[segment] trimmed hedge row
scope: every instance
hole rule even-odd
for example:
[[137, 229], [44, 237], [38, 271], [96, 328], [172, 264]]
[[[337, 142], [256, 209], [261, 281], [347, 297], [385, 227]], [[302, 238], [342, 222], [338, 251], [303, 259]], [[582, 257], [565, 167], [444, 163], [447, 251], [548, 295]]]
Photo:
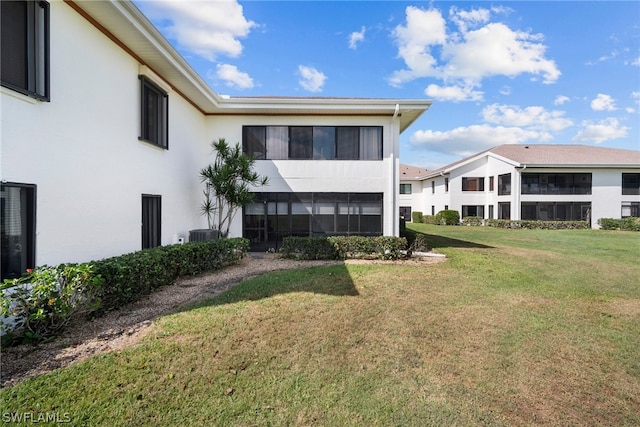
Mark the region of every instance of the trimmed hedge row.
[[640, 231], [640, 217], [628, 217], [623, 219], [603, 218], [598, 219], [598, 225], [604, 230], [615, 230], [636, 231]]
[[333, 259], [362, 258], [372, 257], [385, 260], [398, 259], [402, 256], [402, 252], [407, 246], [407, 239], [403, 237], [379, 236], [374, 237], [358, 236], [332, 236], [328, 237], [284, 237], [281, 252], [284, 257], [302, 260]]
[[584, 221], [552, 221], [530, 220], [515, 220], [493, 219], [488, 219], [484, 221], [486, 226], [499, 228], [522, 229], [549, 229], [553, 230], [564, 229], [590, 229], [588, 222]]
[[102, 310], [108, 310], [118, 308], [124, 304], [132, 302], [162, 286], [173, 284], [178, 277], [198, 274], [219, 269], [235, 263], [242, 258], [249, 248], [249, 240], [242, 238], [231, 238], [214, 240], [203, 242], [193, 242], [181, 245], [163, 246], [122, 255], [92, 262], [95, 274], [99, 274], [104, 281], [102, 296]]
[[458, 225], [460, 222], [460, 215], [458, 211], [454, 210], [442, 210], [437, 213], [435, 217], [436, 221], [436, 224], [441, 225]]

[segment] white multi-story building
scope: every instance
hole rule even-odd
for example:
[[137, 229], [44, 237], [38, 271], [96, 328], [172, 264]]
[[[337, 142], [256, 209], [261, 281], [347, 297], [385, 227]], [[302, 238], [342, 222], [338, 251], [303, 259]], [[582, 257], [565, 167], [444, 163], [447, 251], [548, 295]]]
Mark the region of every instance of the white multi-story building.
[[256, 172], [270, 177], [270, 186], [256, 189], [259, 198], [232, 223], [231, 236], [247, 236], [257, 250], [275, 247], [287, 235], [356, 234], [398, 235], [399, 135], [431, 106], [428, 100], [255, 97], [251, 98], [223, 97], [214, 92], [131, 1], [110, 1], [55, 2], [33, 1], [2, 2], [1, 149], [0, 153], [2, 278], [15, 276], [36, 265], [88, 261], [188, 239], [189, 230], [206, 227], [206, 219], [199, 213], [203, 188], [197, 172], [213, 160], [211, 142], [220, 138], [243, 145], [246, 152], [256, 157]]
[[618, 218], [630, 216], [640, 216], [640, 151], [577, 145], [526, 145], [506, 144], [474, 155], [409, 180], [400, 177], [400, 188], [411, 183], [413, 197], [411, 201], [402, 201], [399, 207], [408, 206], [428, 216], [445, 209], [457, 210], [463, 219], [470, 216], [488, 219], [537, 220], [588, 220], [595, 229], [599, 218]]

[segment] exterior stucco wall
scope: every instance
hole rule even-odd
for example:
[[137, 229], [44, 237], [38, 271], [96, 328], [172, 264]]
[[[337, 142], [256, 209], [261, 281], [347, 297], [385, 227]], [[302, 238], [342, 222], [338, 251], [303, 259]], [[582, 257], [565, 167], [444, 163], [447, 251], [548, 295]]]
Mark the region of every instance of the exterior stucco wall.
[[178, 235], [185, 236], [188, 230], [202, 226], [202, 219], [198, 212], [200, 184], [197, 175], [201, 160], [210, 150], [204, 137], [205, 118], [177, 94], [169, 92], [169, 151], [138, 141], [140, 122], [140, 100], [139, 63], [63, 2], [51, 2], [51, 72], [51, 102], [39, 102], [2, 87], [2, 137], [1, 180], [37, 185], [36, 216], [36, 261], [38, 265], [92, 260], [141, 249], [141, 194], [158, 194], [162, 196], [162, 244], [172, 243]]

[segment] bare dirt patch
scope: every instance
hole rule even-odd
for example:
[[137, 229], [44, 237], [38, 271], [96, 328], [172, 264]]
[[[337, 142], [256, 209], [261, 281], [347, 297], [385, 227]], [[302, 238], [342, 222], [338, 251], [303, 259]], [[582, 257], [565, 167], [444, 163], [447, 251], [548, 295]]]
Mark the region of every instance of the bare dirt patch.
[[179, 279], [175, 285], [165, 287], [139, 301], [90, 321], [78, 321], [71, 323], [61, 336], [50, 342], [33, 345], [24, 345], [3, 349], [0, 355], [0, 387], [11, 386], [27, 378], [43, 374], [95, 355], [125, 348], [136, 344], [147, 334], [154, 321], [162, 316], [174, 313], [187, 306], [213, 297], [246, 280], [269, 272], [315, 266], [336, 265], [347, 263], [387, 263], [424, 266], [443, 261], [445, 259], [423, 257], [400, 261], [381, 261], [359, 260], [337, 261], [300, 261], [285, 259], [275, 254], [250, 253], [237, 264], [213, 273]]

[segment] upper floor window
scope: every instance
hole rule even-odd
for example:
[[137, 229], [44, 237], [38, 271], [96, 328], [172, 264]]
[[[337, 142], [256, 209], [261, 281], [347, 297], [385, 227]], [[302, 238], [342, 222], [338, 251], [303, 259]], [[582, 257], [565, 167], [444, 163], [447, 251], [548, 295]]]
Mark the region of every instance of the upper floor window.
[[141, 133], [139, 139], [145, 141], [163, 148], [168, 149], [168, 95], [144, 76], [140, 76], [141, 86]]
[[1, 84], [6, 87], [37, 99], [48, 101], [50, 97], [49, 82], [49, 4], [44, 1], [1, 1]]
[[591, 173], [522, 173], [521, 194], [591, 194], [592, 188], [592, 177]]
[[498, 195], [510, 195], [511, 193], [511, 175], [512, 174], [508, 173], [507, 174], [503, 174], [498, 176]]
[[371, 127], [343, 126], [243, 126], [243, 151], [257, 160], [265, 159], [274, 160], [290, 159], [302, 160], [382, 160], [382, 127], [376, 126]]
[[640, 173], [622, 173], [622, 195], [640, 195]]
[[445, 192], [448, 192], [449, 190], [449, 178], [447, 177], [446, 176], [444, 180], [445, 188]]
[[431, 181], [431, 186], [432, 194], [435, 194], [435, 181]]
[[400, 194], [411, 194], [412, 192], [412, 188], [411, 184], [400, 184]]
[[462, 191], [484, 191], [484, 177], [462, 177]]
[[489, 191], [492, 192], [494, 191], [494, 176], [490, 176], [492, 177], [489, 177]]

